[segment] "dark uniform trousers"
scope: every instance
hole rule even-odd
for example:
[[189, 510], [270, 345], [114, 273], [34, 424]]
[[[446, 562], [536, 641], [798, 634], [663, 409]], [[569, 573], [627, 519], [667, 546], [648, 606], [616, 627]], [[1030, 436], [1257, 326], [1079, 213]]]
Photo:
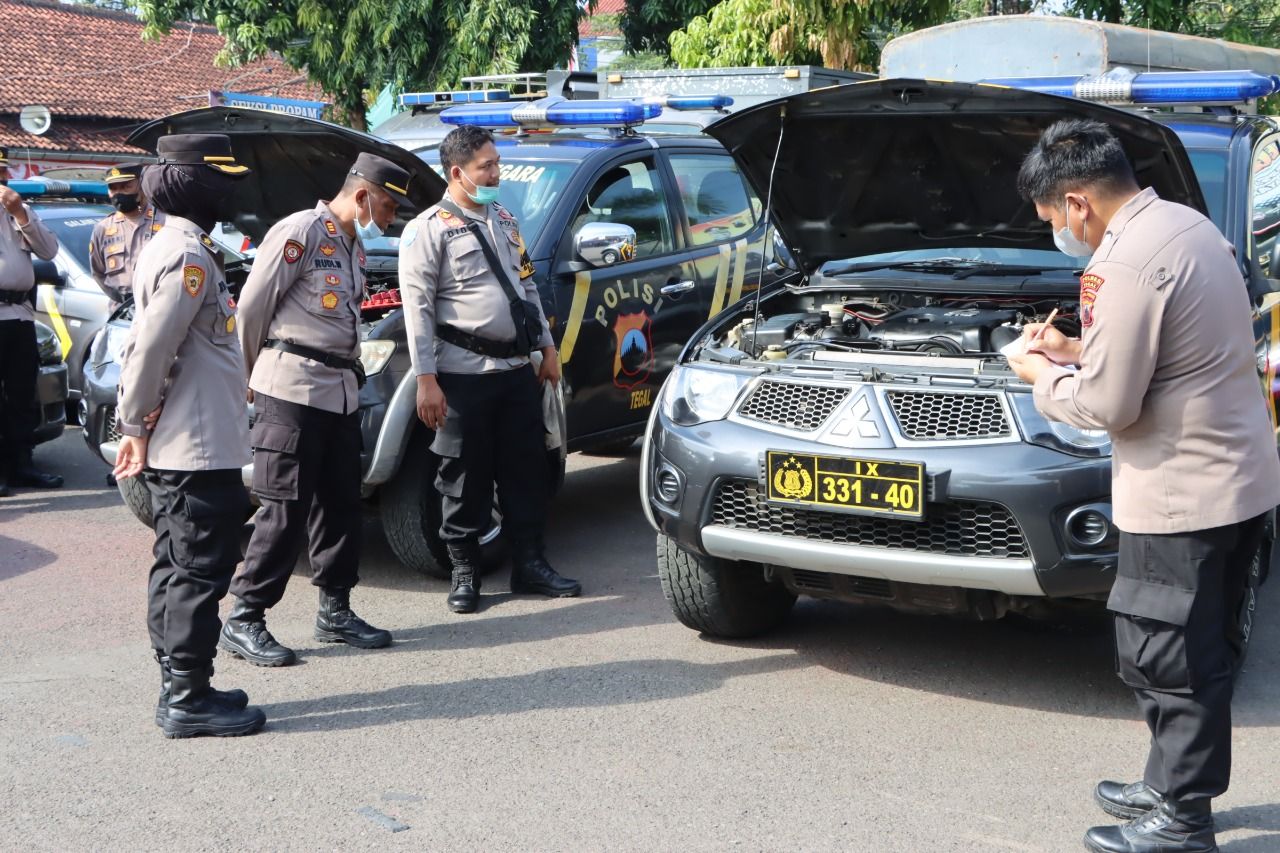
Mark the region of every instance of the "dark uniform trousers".
[[491, 524], [493, 489], [496, 482], [504, 527], [514, 543], [533, 543], [541, 540], [545, 519], [549, 471], [547, 467], [540, 387], [531, 365], [508, 370], [479, 374], [438, 374], [438, 381], [447, 401], [446, 421], [433, 440], [432, 449], [440, 459], [435, 484], [442, 497], [441, 537], [446, 543], [477, 539]]
[[1265, 515], [1244, 522], [1186, 534], [1144, 535], [1121, 534], [1117, 586], [1108, 605], [1115, 613], [1117, 673], [1135, 692], [1152, 736], [1144, 781], [1155, 790], [1176, 801], [1216, 797], [1228, 789], [1231, 761], [1231, 704], [1235, 674], [1243, 646], [1241, 620], [1252, 563], [1264, 533]]
[[328, 588], [350, 589], [358, 583], [358, 565], [361, 542], [362, 509], [360, 499], [362, 442], [358, 412], [340, 414], [286, 401], [259, 393], [254, 395], [255, 415], [250, 437], [254, 453], [253, 491], [261, 503], [242, 572], [234, 580], [230, 592], [254, 609], [269, 609], [281, 600], [303, 545], [308, 543], [313, 585]]
[[2, 320], [0, 324], [0, 464], [4, 464], [32, 446], [34, 439], [33, 434], [39, 424], [39, 412], [37, 400], [37, 380], [39, 369], [39, 359], [34, 322], [22, 320]]
[[240, 534], [250, 507], [239, 468], [188, 472], [146, 469], [142, 476], [150, 493], [155, 521], [154, 563], [149, 577], [148, 625], [153, 647], [169, 655], [176, 669], [191, 669], [213, 660], [221, 625], [217, 610], [241, 558]]

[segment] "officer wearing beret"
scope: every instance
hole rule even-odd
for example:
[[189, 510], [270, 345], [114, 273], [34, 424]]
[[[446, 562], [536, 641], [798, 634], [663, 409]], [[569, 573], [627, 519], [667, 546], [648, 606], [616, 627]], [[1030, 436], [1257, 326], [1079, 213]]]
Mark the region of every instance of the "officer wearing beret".
[[358, 580], [361, 526], [361, 435], [357, 393], [360, 310], [365, 293], [365, 242], [378, 238], [395, 218], [397, 206], [408, 205], [409, 173], [385, 159], [364, 152], [349, 169], [338, 196], [280, 220], [265, 236], [241, 295], [240, 337], [255, 411], [251, 442], [254, 452], [253, 490], [261, 504], [242, 571], [232, 583], [235, 604], [220, 637], [221, 648], [260, 666], [285, 666], [297, 660], [294, 652], [278, 642], [266, 628], [264, 612], [280, 601], [301, 549], [308, 543], [313, 584], [320, 590], [314, 637], [321, 642], [343, 642], [367, 650], [391, 644], [391, 633], [371, 626], [351, 611], [349, 597]]
[[158, 141], [159, 165], [147, 168], [143, 180], [146, 193], [167, 216], [166, 224], [139, 253], [134, 280], [135, 316], [122, 358], [117, 415], [122, 436], [114, 472], [117, 477], [143, 476], [152, 498], [156, 536], [149, 582], [148, 626], [161, 674], [161, 691], [154, 716], [166, 737], [244, 735], [258, 730], [266, 720], [260, 709], [248, 707], [244, 691], [214, 691], [210, 683], [220, 627], [218, 609], [240, 557], [239, 536], [250, 506], [241, 479], [241, 468], [249, 461], [244, 363], [236, 333], [237, 307], [225, 280], [222, 256], [207, 233], [225, 214], [228, 201], [249, 169], [235, 161], [228, 137], [214, 133], [166, 136]]
[[1257, 373], [1249, 296], [1231, 247], [1211, 221], [1194, 209], [1160, 199], [1153, 189], [1140, 189], [1120, 143], [1103, 123], [1069, 119], [1048, 127], [1022, 165], [1018, 187], [1052, 229], [1061, 251], [1087, 261], [1080, 292], [1081, 340], [1070, 340], [1050, 326], [1029, 326], [1027, 335], [1043, 334], [1030, 354], [1009, 359], [1020, 377], [1034, 384], [1034, 404], [1045, 417], [1086, 429], [1106, 429], [1113, 441], [1112, 504], [1120, 533], [1117, 575], [1107, 605], [1113, 613], [1119, 677], [1134, 690], [1152, 736], [1146, 768], [1140, 782], [1100, 782], [1094, 796], [1102, 810], [1129, 823], [1090, 828], [1084, 844], [1096, 853], [1205, 853], [1217, 850], [1210, 801], [1227, 790], [1231, 764], [1231, 698], [1243, 640], [1239, 619], [1267, 516], [1280, 501], [1280, 462]]
[[[496, 201], [499, 178], [499, 155], [488, 130], [466, 126], [450, 131], [439, 148], [440, 161], [449, 185], [443, 199], [410, 222], [401, 238], [399, 270], [412, 362], [418, 380], [417, 408], [420, 419], [436, 433], [431, 449], [440, 459], [436, 482], [442, 501], [441, 538], [446, 542], [453, 570], [448, 606], [452, 612], [469, 613], [477, 609], [480, 584], [480, 536], [490, 523], [495, 481], [506, 531], [512, 544], [511, 590], [564, 598], [580, 595], [580, 583], [560, 576], [543, 557], [543, 535], [549, 480], [541, 402], [543, 384], [560, 382], [559, 362], [515, 217]], [[536, 374], [531, 365], [530, 353], [537, 349], [543, 358]]]
[[56, 239], [16, 191], [7, 186], [9, 174], [6, 152], [0, 148], [0, 204], [5, 210], [0, 216], [0, 497], [9, 494], [10, 485], [53, 489], [62, 485], [62, 477], [41, 472], [35, 468], [32, 457], [33, 435], [39, 423], [37, 392], [39, 357], [34, 325], [33, 292], [35, 281], [31, 255], [50, 261], [58, 250]]
[[147, 200], [141, 189], [141, 163], [122, 163], [108, 169], [104, 177], [110, 200], [117, 211], [99, 221], [94, 227], [89, 245], [89, 261], [92, 277], [116, 305], [130, 296], [133, 273], [140, 250], [164, 225], [164, 214]]

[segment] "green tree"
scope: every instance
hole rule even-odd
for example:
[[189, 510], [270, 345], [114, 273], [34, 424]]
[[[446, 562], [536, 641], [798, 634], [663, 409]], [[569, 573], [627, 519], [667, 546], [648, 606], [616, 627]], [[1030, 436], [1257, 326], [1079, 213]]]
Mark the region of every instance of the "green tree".
[[1274, 0], [1147, 0], [1069, 0], [1066, 9], [1067, 13], [1091, 19], [1161, 30], [1222, 39], [1241, 43], [1280, 48], [1280, 5]]
[[669, 38], [672, 32], [685, 26], [696, 17], [706, 14], [719, 0], [627, 0], [625, 12], [620, 23], [627, 53], [656, 52], [665, 55], [669, 53]]
[[544, 70], [565, 64], [577, 39], [577, 24], [583, 12], [574, 0], [309, 0], [140, 0], [140, 15], [147, 24], [145, 36], [158, 37], [177, 23], [188, 19], [213, 23], [227, 41], [218, 62], [232, 66], [276, 51], [332, 96], [339, 116], [353, 127], [364, 130], [364, 112], [370, 97], [389, 82], [398, 88], [436, 89], [455, 86], [462, 76]]
[[952, 12], [951, 0], [724, 0], [706, 14], [671, 35], [672, 57], [683, 67], [817, 63], [833, 68], [875, 71], [883, 44], [898, 34], [944, 22]]

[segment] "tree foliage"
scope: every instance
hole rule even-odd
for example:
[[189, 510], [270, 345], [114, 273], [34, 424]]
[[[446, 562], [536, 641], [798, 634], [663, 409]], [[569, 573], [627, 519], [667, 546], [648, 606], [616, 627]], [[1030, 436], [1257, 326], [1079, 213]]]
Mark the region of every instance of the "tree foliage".
[[450, 88], [463, 76], [530, 71], [564, 66], [577, 39], [577, 22], [583, 13], [575, 0], [270, 0], [140, 0], [140, 12], [151, 38], [167, 32], [177, 21], [196, 20], [214, 24], [227, 41], [218, 61], [232, 66], [276, 51], [332, 96], [338, 110], [350, 125], [363, 129], [363, 114], [369, 98], [389, 82], [398, 88]]
[[681, 28], [697, 17], [706, 14], [719, 0], [627, 0], [626, 9], [621, 21], [625, 49], [628, 53], [655, 52], [666, 55], [669, 51], [669, 38], [672, 32]]
[[1067, 6], [1068, 13], [1091, 19], [1159, 30], [1223, 39], [1228, 41], [1280, 48], [1280, 5], [1274, 0], [1169, 0], [1070, 0]]
[[782, 64], [820, 64], [833, 68], [875, 71], [883, 45], [893, 36], [946, 21], [952, 13], [951, 0], [723, 0], [706, 15], [692, 20], [684, 29], [671, 34], [672, 57], [683, 67]]

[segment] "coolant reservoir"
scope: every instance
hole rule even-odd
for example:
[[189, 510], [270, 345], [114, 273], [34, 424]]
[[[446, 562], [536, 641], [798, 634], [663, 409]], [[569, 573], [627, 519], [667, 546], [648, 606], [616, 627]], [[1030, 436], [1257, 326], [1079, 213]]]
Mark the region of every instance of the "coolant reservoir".
[[775, 344], [776, 345], [769, 345], [765, 350], [761, 356], [766, 360], [779, 360], [787, 358], [787, 353], [783, 347]]

